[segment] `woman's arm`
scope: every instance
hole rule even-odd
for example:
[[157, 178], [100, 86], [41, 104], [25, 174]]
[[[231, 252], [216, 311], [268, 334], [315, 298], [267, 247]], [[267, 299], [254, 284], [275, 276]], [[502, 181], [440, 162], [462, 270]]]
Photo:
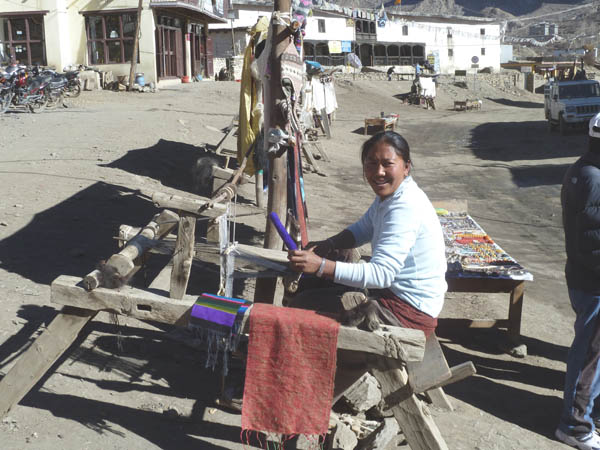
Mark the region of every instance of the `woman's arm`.
[[327, 256], [332, 251], [338, 249], [348, 249], [355, 248], [356, 244], [356, 241], [353, 234], [347, 229], [339, 233], [322, 241], [309, 242], [306, 247], [306, 249], [314, 251], [318, 256]]
[[338, 262], [334, 269], [334, 280], [338, 283], [353, 287], [366, 288], [385, 288], [389, 287], [398, 274], [402, 271], [407, 256], [415, 243], [420, 222], [417, 205], [401, 202], [395, 205], [380, 218], [381, 222], [380, 231], [373, 244], [373, 253], [370, 262], [365, 264], [355, 264]]
[[296, 271], [305, 273], [314, 274], [318, 276], [332, 279], [334, 275], [336, 261], [328, 260], [324, 257], [335, 249], [349, 249], [355, 247], [355, 239], [352, 233], [347, 229], [323, 241], [309, 242], [305, 250], [288, 251], [288, 258], [291, 268]]

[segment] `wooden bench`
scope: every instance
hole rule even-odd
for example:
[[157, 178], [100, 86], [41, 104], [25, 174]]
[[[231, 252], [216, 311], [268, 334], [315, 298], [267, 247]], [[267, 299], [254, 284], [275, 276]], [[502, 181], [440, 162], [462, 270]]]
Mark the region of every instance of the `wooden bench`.
[[368, 119], [365, 119], [364, 130], [364, 135], [366, 136], [368, 132], [368, 126], [380, 127], [384, 131], [389, 130], [394, 131], [396, 122], [397, 122], [397, 118], [388, 119], [384, 118], [372, 118]]

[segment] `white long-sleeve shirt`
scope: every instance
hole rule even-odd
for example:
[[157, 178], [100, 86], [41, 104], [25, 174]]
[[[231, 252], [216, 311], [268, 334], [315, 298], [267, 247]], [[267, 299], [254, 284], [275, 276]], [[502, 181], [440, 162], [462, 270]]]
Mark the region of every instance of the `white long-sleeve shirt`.
[[347, 286], [363, 288], [388, 288], [396, 295], [423, 312], [433, 317], [437, 317], [441, 311], [447, 286], [445, 279], [446, 268], [445, 247], [442, 230], [434, 208], [424, 192], [418, 186], [409, 175], [391, 196], [383, 200], [377, 197], [363, 216], [355, 223], [347, 228], [353, 233], [357, 247], [371, 241], [372, 257], [369, 263], [359, 264], [336, 262], [334, 281]]

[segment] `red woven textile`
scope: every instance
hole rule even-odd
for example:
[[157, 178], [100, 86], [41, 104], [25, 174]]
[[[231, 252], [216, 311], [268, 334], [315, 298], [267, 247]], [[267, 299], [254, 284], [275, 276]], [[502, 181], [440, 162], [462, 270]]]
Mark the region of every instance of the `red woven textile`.
[[297, 434], [314, 435], [324, 435], [328, 428], [333, 393], [339, 323], [312, 311], [257, 303], [253, 305], [250, 315], [250, 331], [242, 412], [242, 429], [291, 435]]

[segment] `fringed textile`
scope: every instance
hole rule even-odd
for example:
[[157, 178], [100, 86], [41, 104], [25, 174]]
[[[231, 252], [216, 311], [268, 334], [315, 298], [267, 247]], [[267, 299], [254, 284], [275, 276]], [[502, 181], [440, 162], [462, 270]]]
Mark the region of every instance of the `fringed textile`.
[[207, 344], [207, 356], [205, 367], [214, 369], [221, 354], [223, 362], [223, 374], [227, 376], [228, 368], [228, 358], [229, 352], [236, 349], [240, 338], [240, 328], [244, 315], [248, 308], [252, 306], [252, 302], [246, 300], [203, 293], [193, 305], [189, 322], [189, 326], [200, 340]]
[[308, 436], [323, 436], [327, 433], [333, 396], [338, 331], [339, 323], [332, 319], [308, 310], [280, 307], [258, 303], [253, 306], [250, 316], [250, 332], [242, 413], [242, 429], [275, 433], [285, 436], [301, 434]]

